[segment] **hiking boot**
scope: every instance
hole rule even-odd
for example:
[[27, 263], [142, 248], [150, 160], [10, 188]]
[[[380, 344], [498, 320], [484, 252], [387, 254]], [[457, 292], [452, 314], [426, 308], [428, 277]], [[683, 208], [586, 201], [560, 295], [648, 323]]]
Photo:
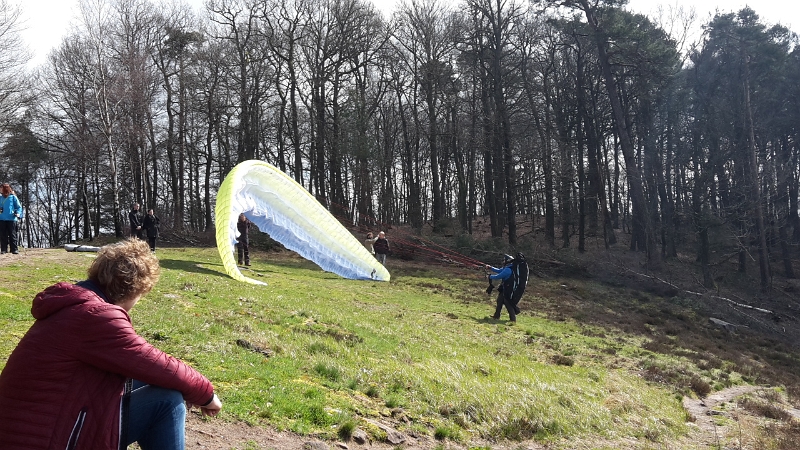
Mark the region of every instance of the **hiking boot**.
[[245, 262], [245, 263], [244, 265], [249, 267], [250, 266], [251, 266], [250, 262]]
[[238, 261], [237, 264], [237, 265], [241, 265], [239, 266], [243, 265], [242, 261]]
[[10, 253], [14, 254], [18, 254], [20, 253], [16, 250], [15, 250]]

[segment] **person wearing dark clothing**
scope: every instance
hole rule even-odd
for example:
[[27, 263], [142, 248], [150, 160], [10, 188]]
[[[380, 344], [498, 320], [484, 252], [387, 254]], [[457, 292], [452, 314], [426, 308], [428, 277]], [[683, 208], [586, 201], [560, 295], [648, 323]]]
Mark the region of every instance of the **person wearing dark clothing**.
[[156, 248], [156, 241], [159, 235], [159, 231], [160, 219], [154, 215], [153, 209], [149, 209], [147, 214], [144, 218], [142, 224], [142, 228], [144, 228], [151, 251], [155, 252]]
[[500, 318], [503, 306], [505, 306], [511, 322], [516, 322], [516, 316], [520, 311], [517, 305], [521, 296], [524, 291], [527, 280], [527, 265], [521, 253], [518, 253], [517, 259], [509, 255], [504, 255], [504, 264], [502, 268], [496, 268], [489, 265], [485, 267], [495, 273], [489, 275], [490, 285], [486, 292], [490, 294], [493, 287], [492, 280], [501, 280], [501, 284], [498, 288], [498, 293], [495, 312], [492, 317], [496, 320]]
[[143, 234], [143, 215], [140, 210], [140, 205], [136, 203], [132, 205], [132, 209], [129, 213], [129, 219], [131, 231], [130, 236], [132, 237], [136, 237], [140, 239], [144, 239]]
[[386, 266], [386, 257], [390, 252], [390, 248], [388, 240], [385, 237], [385, 232], [380, 231], [377, 238], [374, 243], [373, 247], [375, 254], [376, 259], [383, 265]]
[[240, 214], [237, 224], [237, 228], [239, 235], [237, 238], [238, 243], [236, 244], [238, 257], [238, 264], [241, 265], [250, 266], [249, 247], [249, 230], [251, 222], [246, 217], [244, 214]]
[[22, 207], [17, 197], [8, 183], [4, 183], [0, 191], [3, 194], [0, 197], [0, 253], [6, 253], [10, 250], [11, 254], [18, 254], [17, 227], [17, 222], [22, 214]]

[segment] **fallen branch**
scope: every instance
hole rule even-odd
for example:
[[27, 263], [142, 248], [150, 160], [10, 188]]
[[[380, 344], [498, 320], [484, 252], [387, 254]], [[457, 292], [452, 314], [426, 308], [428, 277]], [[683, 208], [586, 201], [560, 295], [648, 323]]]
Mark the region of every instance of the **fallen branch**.
[[738, 325], [728, 322], [712, 317], [710, 317], [709, 320], [712, 323], [730, 332], [734, 332], [737, 327], [744, 326], [742, 325]]
[[700, 297], [706, 297], [719, 300], [723, 300], [741, 308], [745, 308], [764, 313], [773, 314], [773, 312], [769, 310], [737, 302], [728, 298], [715, 295], [710, 295], [698, 292], [683, 289], [676, 285], [667, 281], [654, 276], [636, 272], [627, 268], [623, 268], [623, 269], [636, 275], [660, 282], [680, 291], [684, 293]]
[[270, 349], [266, 349], [259, 346], [253, 344], [243, 339], [237, 339], [236, 342], [237, 345], [244, 348], [263, 355], [268, 358], [274, 356], [274, 351]]
[[96, 252], [100, 251], [100, 247], [94, 246], [83, 245], [71, 244], [65, 244], [64, 249], [69, 252]]
[[189, 428], [191, 431], [199, 433], [205, 435], [215, 438], [217, 437], [217, 436], [211, 433], [207, 432], [203, 430], [193, 428]]

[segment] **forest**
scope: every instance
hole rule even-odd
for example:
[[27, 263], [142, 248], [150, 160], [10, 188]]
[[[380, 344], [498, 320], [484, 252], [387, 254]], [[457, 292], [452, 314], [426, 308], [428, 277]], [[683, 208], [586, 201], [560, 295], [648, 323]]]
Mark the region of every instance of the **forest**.
[[[127, 211], [134, 202], [156, 210], [164, 227], [181, 236], [202, 233], [214, 228], [215, 193], [227, 173], [239, 162], [255, 159], [273, 164], [297, 181], [338, 217], [355, 225], [405, 225], [414, 230], [456, 229], [470, 235], [478, 219], [489, 224], [491, 235], [515, 249], [532, 232], [541, 233], [551, 247], [584, 249], [590, 237], [612, 247], [620, 233], [630, 234], [630, 251], [640, 252], [649, 269], [682, 252], [696, 254], [702, 285], [713, 287], [712, 266], [723, 258], [738, 260], [739, 271], [758, 270], [763, 291], [769, 290], [774, 270], [791, 279], [800, 236], [799, 195], [800, 54], [795, 33], [783, 26], [764, 23], [753, 8], [718, 14], [702, 25], [689, 13], [675, 9], [657, 19], [627, 11], [624, 0], [425, 0], [400, 2], [391, 17], [384, 17], [369, 0], [208, 0], [200, 12], [172, 0], [158, 4], [150, 0], [81, 0], [79, 23], [33, 72], [26, 69], [27, 56], [20, 39], [20, 10], [5, 0], [0, 3], [0, 179], [11, 183], [26, 209], [21, 229], [25, 246], [45, 247], [127, 233]], [[690, 41], [689, 29], [703, 26], [697, 42]]]

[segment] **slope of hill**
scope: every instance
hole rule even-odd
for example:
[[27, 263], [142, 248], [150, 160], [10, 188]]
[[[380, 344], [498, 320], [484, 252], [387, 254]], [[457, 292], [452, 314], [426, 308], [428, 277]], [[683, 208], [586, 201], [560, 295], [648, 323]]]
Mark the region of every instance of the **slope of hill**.
[[[213, 248], [171, 248], [158, 251], [165, 271], [157, 289], [132, 314], [139, 333], [167, 350], [190, 361], [214, 379], [226, 399], [226, 409], [221, 420], [202, 420], [191, 414], [187, 448], [509, 448], [717, 448], [721, 447], [790, 448], [800, 435], [796, 417], [798, 378], [796, 301], [793, 281], [776, 279], [774, 293], [767, 297], [751, 290], [758, 287], [743, 275], [718, 267], [719, 290], [709, 293], [697, 288], [690, 254], [667, 260], [658, 272], [645, 271], [639, 255], [626, 250], [622, 242], [610, 250], [549, 250], [530, 239], [525, 242], [534, 273], [521, 306], [523, 310], [516, 325], [490, 319], [493, 300], [485, 294], [486, 282], [482, 270], [422, 257], [391, 256], [392, 283], [358, 283], [341, 280], [288, 253], [254, 251], [254, 272], [270, 284], [268, 291], [238, 284], [223, 275]], [[31, 321], [27, 309], [35, 292], [56, 280], [79, 280], [89, 255], [68, 254], [62, 250], [25, 249], [22, 254], [0, 258], [0, 323], [3, 361]], [[506, 248], [498, 241], [470, 241], [458, 236], [448, 244], [475, 259], [493, 263]]]

